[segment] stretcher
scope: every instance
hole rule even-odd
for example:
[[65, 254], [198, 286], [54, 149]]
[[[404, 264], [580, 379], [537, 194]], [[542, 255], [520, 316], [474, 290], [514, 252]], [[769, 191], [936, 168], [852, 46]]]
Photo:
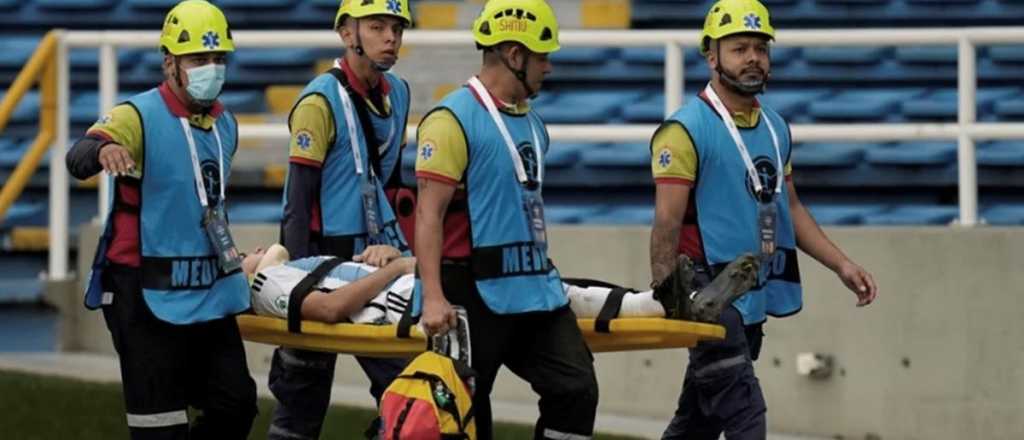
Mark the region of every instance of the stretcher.
[[[416, 326], [412, 327], [409, 338], [399, 338], [397, 325], [342, 324], [328, 324], [311, 321], [302, 321], [300, 333], [288, 332], [288, 321], [284, 319], [247, 314], [237, 316], [237, 320], [243, 339], [254, 342], [318, 351], [344, 353], [374, 357], [410, 357], [426, 351], [426, 337]], [[578, 325], [592, 352], [606, 352], [693, 347], [699, 341], [723, 339], [725, 335], [725, 329], [719, 325], [659, 318], [618, 318], [608, 321], [608, 333], [595, 330], [595, 319], [578, 319]]]

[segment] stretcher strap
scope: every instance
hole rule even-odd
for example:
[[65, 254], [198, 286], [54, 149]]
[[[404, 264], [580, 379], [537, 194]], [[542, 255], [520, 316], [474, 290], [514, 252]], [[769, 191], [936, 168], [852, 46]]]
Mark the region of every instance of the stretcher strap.
[[288, 310], [288, 331], [294, 333], [301, 333], [301, 307], [304, 300], [311, 292], [315, 286], [321, 282], [327, 275], [333, 269], [345, 261], [343, 258], [331, 258], [322, 262], [311, 272], [304, 277], [292, 290], [290, 294]]
[[610, 321], [615, 318], [618, 317], [625, 294], [630, 293], [630, 289], [620, 287], [616, 287], [611, 290], [608, 295], [602, 308], [598, 314], [594, 324], [596, 332], [606, 333], [610, 333]]

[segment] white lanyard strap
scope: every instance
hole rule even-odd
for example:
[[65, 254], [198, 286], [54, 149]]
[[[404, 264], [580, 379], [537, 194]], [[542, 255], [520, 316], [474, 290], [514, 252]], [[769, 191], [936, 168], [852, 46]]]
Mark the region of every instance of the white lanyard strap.
[[[190, 125], [186, 119], [180, 116], [179, 120], [182, 126], [190, 151], [190, 156], [192, 162], [196, 187], [201, 206], [205, 208], [209, 207], [209, 203], [199, 160], [196, 146]], [[215, 124], [211, 126], [218, 148], [218, 165], [220, 198], [220, 202], [223, 203], [225, 199], [225, 189], [223, 155], [223, 149], [222, 142]]]
[[344, 112], [350, 143], [353, 158], [355, 165], [356, 174], [361, 176], [364, 173], [363, 169], [361, 151], [357, 139], [356, 123], [353, 115], [354, 111], [354, 107], [348, 94], [344, 87], [339, 82], [337, 86], [339, 95], [344, 108]]
[[[513, 162], [517, 177], [520, 183], [525, 184], [529, 180], [523, 163], [517, 148], [489, 93], [484, 87], [477, 77], [471, 77], [468, 82], [470, 86], [484, 104], [503, 138]], [[531, 131], [537, 164], [537, 182], [542, 184], [543, 178], [543, 158], [541, 152], [538, 136], [534, 125], [527, 115], [527, 120]]]
[[[758, 172], [751, 158], [745, 143], [740, 134], [732, 116], [709, 83], [705, 89], [705, 93], [728, 130], [744, 162], [756, 193], [760, 196], [763, 188]], [[777, 134], [770, 120], [766, 115], [762, 114], [761, 119], [767, 124], [773, 143], [777, 164], [777, 172], [775, 193], [780, 194], [782, 190], [782, 184], [784, 171]]]

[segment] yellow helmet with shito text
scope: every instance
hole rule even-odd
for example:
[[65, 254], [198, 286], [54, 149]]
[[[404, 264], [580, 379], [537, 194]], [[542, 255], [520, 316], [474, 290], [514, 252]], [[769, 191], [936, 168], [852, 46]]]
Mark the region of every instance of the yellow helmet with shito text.
[[534, 53], [550, 53], [561, 49], [558, 40], [559, 26], [552, 8], [543, 0], [490, 0], [485, 5], [479, 17], [474, 21], [472, 30], [475, 42], [482, 47], [489, 47], [503, 42], [512, 41], [521, 43]]
[[412, 18], [408, 0], [342, 0], [335, 17], [334, 24], [335, 29], [339, 28], [345, 16], [351, 16], [355, 18], [361, 18], [374, 15], [388, 15], [396, 17], [404, 21], [406, 27], [411, 27], [412, 23]]
[[231, 31], [226, 18], [222, 11], [211, 3], [205, 0], [186, 0], [179, 3], [169, 11], [164, 21], [159, 45], [172, 55], [182, 55], [207, 52], [234, 52], [234, 46]]
[[745, 33], [763, 34], [770, 39], [774, 39], [775, 31], [771, 24], [769, 11], [759, 0], [721, 0], [713, 4], [706, 16], [699, 42], [701, 55], [706, 55], [711, 40], [716, 40], [731, 35]]

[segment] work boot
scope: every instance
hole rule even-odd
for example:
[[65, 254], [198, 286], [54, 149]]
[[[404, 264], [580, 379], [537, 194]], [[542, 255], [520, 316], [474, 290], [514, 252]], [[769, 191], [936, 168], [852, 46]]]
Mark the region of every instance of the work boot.
[[653, 295], [662, 305], [665, 310], [666, 318], [670, 319], [691, 320], [687, 316], [692, 316], [690, 295], [696, 292], [693, 287], [693, 280], [695, 275], [694, 262], [688, 257], [682, 254], [678, 259], [677, 265], [669, 275], [654, 288]]
[[701, 322], [716, 323], [723, 309], [731, 304], [738, 298], [755, 286], [758, 280], [759, 267], [760, 263], [756, 257], [748, 253], [741, 256], [727, 265], [709, 284], [698, 291], [688, 296], [691, 303], [687, 308], [688, 313], [682, 319], [692, 320]]

